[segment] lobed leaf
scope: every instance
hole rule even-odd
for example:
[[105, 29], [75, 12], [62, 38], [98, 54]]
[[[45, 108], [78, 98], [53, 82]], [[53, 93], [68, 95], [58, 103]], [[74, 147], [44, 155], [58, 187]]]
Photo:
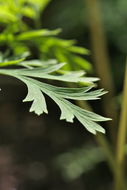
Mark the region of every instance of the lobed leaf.
[[94, 85], [80, 88], [73, 88], [59, 87], [42, 82], [39, 81], [32, 78], [31, 77], [41, 78], [46, 79], [50, 79], [63, 81], [74, 82], [80, 82], [86, 78], [84, 76], [83, 78], [84, 72], [68, 72], [62, 75], [53, 75], [49, 74], [55, 71], [55, 72], [61, 68], [64, 64], [65, 63], [60, 63], [62, 64], [55, 64], [51, 66], [51, 65], [48, 66], [43, 68], [21, 69], [2, 69], [1, 68], [0, 73], [3, 74], [9, 75], [17, 78], [26, 84], [28, 89], [28, 93], [26, 97], [23, 101], [25, 102], [28, 101], [32, 101], [32, 106], [31, 104], [30, 112], [34, 112], [39, 115], [43, 113], [43, 112], [48, 113], [48, 112], [45, 100], [43, 93], [49, 96], [59, 107], [61, 111], [61, 115], [60, 118], [61, 120], [65, 119], [68, 122], [73, 122], [74, 118], [77, 118], [82, 125], [90, 132], [94, 134], [98, 132], [105, 133], [105, 130], [97, 123], [95, 122], [107, 121], [111, 119], [109, 119], [99, 115], [81, 108], [73, 104], [66, 99], [79, 100], [94, 100], [100, 98], [100, 96], [106, 93], [103, 89], [98, 90], [94, 90], [92, 91], [93, 86]]
[[42, 114], [43, 112], [48, 113], [46, 104], [45, 99], [41, 91], [41, 89], [37, 88], [39, 87], [34, 84], [31, 84], [28, 80], [27, 83], [25, 82], [28, 88], [28, 93], [26, 97], [23, 101], [25, 102], [29, 101], [33, 101], [32, 105], [30, 109], [30, 112], [34, 112], [33, 111], [38, 115]]

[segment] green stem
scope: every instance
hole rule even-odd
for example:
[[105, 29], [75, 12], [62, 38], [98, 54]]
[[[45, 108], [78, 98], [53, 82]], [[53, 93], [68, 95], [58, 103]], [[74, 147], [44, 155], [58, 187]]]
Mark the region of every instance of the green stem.
[[127, 128], [127, 63], [126, 65], [125, 76], [124, 87], [122, 103], [121, 109], [121, 113], [119, 125], [118, 132], [117, 145], [116, 156], [117, 172], [115, 182], [115, 190], [120, 190], [121, 186], [120, 185], [120, 180], [117, 180], [121, 177], [122, 179], [124, 176], [124, 169], [125, 153], [126, 138]]
[[103, 103], [102, 101], [104, 111], [106, 116], [109, 117], [110, 117], [114, 120], [111, 122], [110, 123], [110, 133], [112, 141], [115, 142], [116, 137], [115, 132], [116, 134], [116, 129], [115, 127], [117, 123], [117, 117], [115, 105], [113, 101], [114, 93], [115, 90], [113, 82], [112, 77], [109, 61], [109, 57], [108, 53], [106, 40], [101, 19], [101, 15], [100, 6], [99, 0], [85, 0], [88, 10], [88, 14], [89, 26], [88, 26], [90, 31], [91, 43], [93, 53], [92, 54], [94, 59], [95, 65], [95, 67], [97, 74], [101, 80], [100, 81], [100, 86], [101, 86], [110, 92], [103, 98]]

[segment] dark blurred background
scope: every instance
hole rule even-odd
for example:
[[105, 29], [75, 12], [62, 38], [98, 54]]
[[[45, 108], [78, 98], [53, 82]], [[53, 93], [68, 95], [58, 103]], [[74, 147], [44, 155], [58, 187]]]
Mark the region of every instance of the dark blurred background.
[[[49, 115], [36, 116], [35, 114], [28, 112], [30, 104], [22, 103], [22, 100], [27, 92], [23, 85], [13, 79], [1, 77], [0, 84], [2, 90], [0, 94], [0, 190], [43, 190], [70, 190], [74, 189], [83, 190], [90, 190], [94, 189], [103, 190], [107, 190], [111, 188], [112, 176], [108, 166], [103, 152], [94, 139], [94, 136], [88, 133], [76, 120], [74, 124], [67, 123], [64, 121], [59, 121], [60, 112], [56, 105], [52, 101], [47, 98], [47, 101], [49, 109]], [[125, 61], [127, 49], [127, 0], [100, 0], [100, 10], [103, 29], [106, 43], [106, 47], [115, 89], [114, 97], [117, 102], [117, 112], [119, 110], [123, 80]], [[86, 57], [93, 65], [94, 70], [93, 75], [98, 75], [97, 72], [93, 56], [95, 52], [91, 42], [92, 31], [89, 25], [91, 23], [87, 7], [87, 1], [83, 0], [52, 0], [43, 13], [41, 19], [43, 28], [47, 28], [51, 29], [62, 28], [61, 38], [68, 39], [76, 39], [78, 44], [91, 50], [91, 55]], [[93, 106], [98, 113], [100, 111], [96, 107], [97, 103], [93, 103]]]

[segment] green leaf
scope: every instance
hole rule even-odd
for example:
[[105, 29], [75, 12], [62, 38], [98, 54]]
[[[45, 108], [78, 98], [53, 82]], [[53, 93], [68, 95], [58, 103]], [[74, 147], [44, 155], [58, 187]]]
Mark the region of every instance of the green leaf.
[[66, 82], [81, 83], [88, 85], [93, 84], [93, 82], [97, 81], [100, 79], [93, 77], [94, 78], [88, 77], [84, 77], [83, 74], [84, 76], [84, 71], [80, 71], [66, 72], [65, 74], [61, 75], [52, 75], [49, 73], [56, 71], [65, 65], [65, 63], [60, 63], [62, 64], [57, 64], [52, 66], [48, 66], [45, 68], [41, 68], [25, 69], [19, 69], [21, 70], [17, 69], [11, 70], [12, 73], [21, 75], [26, 76], [34, 77], [39, 78], [54, 80], [62, 81]]
[[35, 6], [35, 10], [36, 9], [40, 11], [43, 11], [47, 5], [48, 5], [51, 0], [35, 0], [37, 1], [33, 0], [24, 0], [27, 2], [28, 4], [28, 2], [33, 4]]
[[23, 101], [25, 102], [29, 101], [33, 101], [32, 105], [30, 109], [30, 112], [34, 112], [33, 111], [38, 115], [42, 114], [43, 112], [48, 113], [46, 104], [45, 99], [41, 91], [41, 89], [37, 88], [39, 87], [34, 84], [32, 84], [28, 81], [27, 80], [26, 84], [28, 88], [28, 93], [26, 97]]
[[88, 92], [92, 87], [93, 89], [93, 86], [78, 88], [68, 88], [58, 87], [44, 83], [41, 83], [41, 86], [42, 84], [44, 88], [48, 89], [53, 92], [58, 94], [60, 97], [68, 99], [79, 100], [93, 100], [100, 99], [100, 95], [101, 96], [107, 93], [106, 91], [103, 91], [103, 89], [96, 90], [89, 92]]
[[90, 132], [94, 134], [98, 132], [105, 133], [105, 130], [97, 123], [95, 122], [107, 121], [111, 119], [109, 119], [99, 115], [81, 108], [73, 104], [66, 99], [81, 100], [92, 100], [97, 99], [102, 95], [106, 93], [103, 89], [91, 91], [89, 93], [89, 90], [91, 90], [93, 86], [78, 88], [71, 88], [59, 87], [55, 86], [30, 78], [31, 77], [37, 77], [45, 79], [53, 79], [58, 80], [58, 76], [60, 81], [77, 82], [79, 82], [82, 78], [83, 72], [74, 72], [67, 74], [69, 73], [59, 76], [55, 75], [51, 75], [50, 73], [58, 70], [65, 64], [61, 63], [61, 64], [57, 64], [50, 66], [45, 67], [47, 68], [23, 69], [1, 69], [0, 72], [2, 74], [9, 75], [17, 78], [26, 84], [28, 88], [28, 93], [24, 101], [33, 101], [30, 109], [30, 113], [32, 111], [39, 115], [43, 113], [43, 112], [48, 113], [46, 104], [45, 99], [43, 93], [49, 96], [59, 107], [61, 111], [61, 113], [60, 120], [64, 119], [68, 122], [73, 122], [74, 118], [77, 118], [82, 125]]
[[85, 48], [76, 46], [70, 46], [72, 47], [68, 47], [67, 49], [72, 52], [75, 53], [86, 55], [87, 55], [91, 52]]
[[103, 128], [98, 124], [95, 122], [102, 121], [107, 121], [111, 119], [107, 118], [106, 118], [92, 112], [87, 111], [71, 103], [67, 100], [66, 99], [59, 96], [59, 93], [53, 91], [52, 89], [48, 88], [48, 84], [45, 89], [45, 84], [41, 82], [37, 81], [36, 80], [25, 77], [25, 79], [23, 76], [23, 80], [27, 85], [27, 81], [31, 82], [31, 83], [35, 84], [41, 88], [42, 92], [46, 94], [52, 99], [54, 100], [59, 107], [61, 111], [61, 114], [60, 119], [64, 119], [69, 122], [73, 122], [74, 117], [76, 117], [88, 131], [94, 134], [96, 134], [97, 131], [102, 133], [106, 133], [105, 132], [104, 128]]
[[32, 40], [39, 37], [42, 37], [54, 35], [60, 34], [59, 33], [61, 30], [60, 29], [52, 30], [53, 31], [45, 29], [41, 29], [39, 30], [30, 31], [26, 32], [23, 32], [16, 37], [17, 40], [22, 41], [27, 40], [31, 40], [32, 38]]
[[15, 14], [12, 13], [14, 12], [11, 12], [8, 8], [8, 7], [1, 5], [0, 6], [0, 21], [1, 23], [5, 23], [16, 22], [17, 20], [17, 18]]
[[33, 7], [26, 6], [24, 7], [22, 7], [21, 11], [22, 15], [23, 15], [30, 18], [35, 18], [36, 16], [36, 12], [31, 8]]
[[25, 58], [19, 58], [21, 59], [7, 61], [4, 62], [0, 62], [0, 67], [12, 65], [15, 65], [25, 60]]
[[75, 63], [81, 67], [81, 69], [85, 69], [85, 71], [91, 72], [92, 71], [92, 67], [90, 63], [85, 59], [84, 59], [81, 57], [76, 55], [72, 55], [72, 58]]
[[27, 68], [31, 69], [35, 67], [37, 68], [38, 66], [40, 68], [45, 66], [45, 67], [50, 65], [51, 66], [57, 64], [58, 64], [57, 60], [53, 59], [51, 59], [47, 60], [43, 61], [45, 60], [33, 60], [27, 61], [29, 60], [21, 62], [20, 65]]

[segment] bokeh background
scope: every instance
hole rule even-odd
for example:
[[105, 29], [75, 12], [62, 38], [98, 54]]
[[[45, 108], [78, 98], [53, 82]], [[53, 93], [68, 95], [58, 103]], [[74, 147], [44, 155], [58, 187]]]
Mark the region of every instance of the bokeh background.
[[[8, 190], [12, 189], [21, 190], [74, 190], [93, 190], [91, 189], [105, 190], [112, 189], [113, 179], [112, 173], [108, 164], [102, 147], [97, 142], [94, 136], [88, 133], [76, 120], [74, 124], [67, 123], [59, 120], [60, 111], [52, 101], [47, 98], [48, 102], [49, 114], [40, 116], [28, 112], [30, 104], [22, 103], [22, 100], [27, 92], [23, 85], [16, 80], [1, 76], [0, 83], [2, 90], [0, 94], [0, 184], [1, 190]], [[58, 36], [64, 39], [75, 39], [78, 45], [89, 49], [91, 52], [89, 56], [83, 57], [91, 62], [93, 69], [88, 74], [94, 76], [98, 76], [102, 79], [99, 86], [104, 88], [110, 92], [104, 100], [90, 103], [95, 112], [102, 113], [110, 117], [116, 117], [114, 122], [118, 123], [117, 119], [116, 115], [119, 114], [121, 102], [127, 47], [127, 0], [103, 0], [99, 1], [83, 0], [52, 0], [45, 9], [41, 15], [41, 27], [51, 29], [62, 28], [62, 32]], [[105, 125], [107, 132], [106, 136], [110, 145], [111, 139], [111, 133], [109, 129], [114, 125], [114, 129], [118, 127], [113, 124], [109, 123]], [[115, 112], [113, 106], [110, 105], [113, 100], [115, 103]], [[103, 63], [108, 65], [105, 70]], [[27, 22], [33, 25], [29, 19]], [[103, 109], [103, 104], [106, 109]], [[107, 76], [107, 69], [109, 72]]]

